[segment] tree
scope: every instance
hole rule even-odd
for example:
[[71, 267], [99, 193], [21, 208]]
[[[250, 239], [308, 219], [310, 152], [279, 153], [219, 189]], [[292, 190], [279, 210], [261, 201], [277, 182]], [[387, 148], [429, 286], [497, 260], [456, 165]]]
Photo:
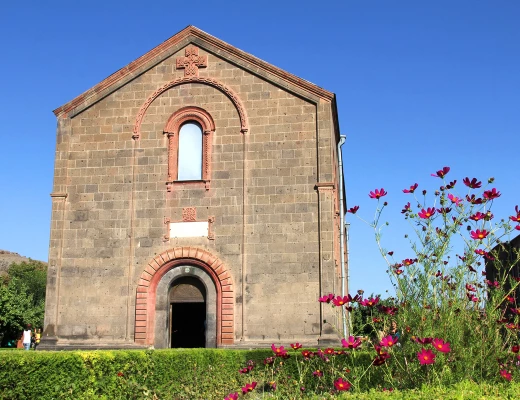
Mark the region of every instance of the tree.
[[19, 338], [21, 332], [27, 324], [31, 324], [34, 328], [43, 326], [46, 283], [46, 265], [37, 261], [30, 260], [29, 262], [15, 263], [11, 265], [8, 271], [8, 275], [0, 285], [0, 334], [3, 347], [11, 340]]

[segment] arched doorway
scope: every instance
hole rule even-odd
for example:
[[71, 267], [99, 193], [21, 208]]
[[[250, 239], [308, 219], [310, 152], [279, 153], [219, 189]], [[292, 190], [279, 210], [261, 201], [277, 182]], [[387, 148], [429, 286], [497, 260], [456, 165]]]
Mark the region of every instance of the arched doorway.
[[189, 348], [206, 347], [206, 291], [203, 283], [197, 278], [186, 276], [175, 280], [172, 285], [169, 291], [169, 314], [170, 348]]
[[221, 345], [229, 345], [234, 343], [234, 305], [235, 301], [234, 286], [230, 272], [223, 262], [206, 250], [195, 247], [177, 247], [165, 251], [155, 256], [147, 265], [141, 274], [136, 291], [136, 315], [134, 336], [136, 344], [152, 346], [156, 348], [170, 348], [170, 337], [169, 316], [170, 310], [169, 295], [173, 282], [182, 277], [195, 277], [203, 283], [206, 291], [206, 347], [217, 347]]

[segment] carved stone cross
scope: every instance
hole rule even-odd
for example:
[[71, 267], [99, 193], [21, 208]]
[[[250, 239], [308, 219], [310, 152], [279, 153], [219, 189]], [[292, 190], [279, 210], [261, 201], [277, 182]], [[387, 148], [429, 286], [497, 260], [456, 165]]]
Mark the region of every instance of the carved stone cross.
[[185, 68], [185, 76], [191, 77], [192, 76], [198, 76], [199, 73], [198, 68], [207, 67], [207, 56], [198, 56], [199, 50], [197, 47], [190, 45], [185, 50], [185, 57], [180, 57], [176, 59], [176, 65], [177, 69]]

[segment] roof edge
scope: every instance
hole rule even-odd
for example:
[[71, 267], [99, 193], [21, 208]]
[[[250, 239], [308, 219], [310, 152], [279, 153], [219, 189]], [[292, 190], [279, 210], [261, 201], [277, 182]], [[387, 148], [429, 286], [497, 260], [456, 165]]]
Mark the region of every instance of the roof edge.
[[331, 102], [335, 98], [335, 94], [270, 64], [221, 40], [203, 31], [192, 25], [190, 25], [143, 55], [109, 76], [91, 88], [67, 103], [55, 109], [53, 113], [58, 117], [69, 112], [93, 97], [104, 91], [119, 82], [147, 64], [151, 60], [159, 56], [191, 35], [204, 41], [218, 49], [228, 53], [242, 61], [257, 67], [272, 75], [320, 98]]

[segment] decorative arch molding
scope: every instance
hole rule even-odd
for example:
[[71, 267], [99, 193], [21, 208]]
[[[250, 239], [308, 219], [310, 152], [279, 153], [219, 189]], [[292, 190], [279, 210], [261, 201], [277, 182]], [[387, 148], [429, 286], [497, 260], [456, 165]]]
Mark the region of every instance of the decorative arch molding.
[[136, 315], [134, 335], [135, 344], [154, 346], [155, 328], [155, 320], [157, 289], [162, 277], [175, 267], [190, 265], [200, 268], [208, 274], [215, 285], [216, 293], [216, 315], [217, 323], [216, 342], [217, 346], [224, 344], [234, 344], [234, 287], [229, 270], [221, 260], [207, 251], [196, 247], [177, 247], [163, 252], [152, 259], [142, 272], [138, 283], [136, 295]]
[[208, 189], [211, 175], [211, 151], [212, 135], [215, 131], [215, 125], [213, 119], [209, 113], [200, 107], [188, 106], [180, 109], [173, 113], [168, 120], [163, 131], [168, 136], [168, 179], [166, 183], [168, 191], [171, 191], [171, 186], [177, 178], [178, 166], [179, 131], [183, 123], [190, 121], [195, 121], [201, 126], [203, 134], [202, 151], [202, 180], [205, 184], [207, 190]]
[[190, 76], [185, 76], [171, 81], [160, 87], [145, 101], [138, 112], [134, 126], [132, 138], [136, 140], [140, 139], [140, 130], [142, 121], [148, 108], [155, 99], [170, 88], [180, 85], [190, 83], [199, 83], [211, 86], [217, 89], [226, 95], [233, 103], [239, 115], [241, 127], [241, 132], [245, 133], [249, 130], [247, 120], [247, 115], [244, 107], [238, 95], [224, 84], [214, 79], [206, 77]]

